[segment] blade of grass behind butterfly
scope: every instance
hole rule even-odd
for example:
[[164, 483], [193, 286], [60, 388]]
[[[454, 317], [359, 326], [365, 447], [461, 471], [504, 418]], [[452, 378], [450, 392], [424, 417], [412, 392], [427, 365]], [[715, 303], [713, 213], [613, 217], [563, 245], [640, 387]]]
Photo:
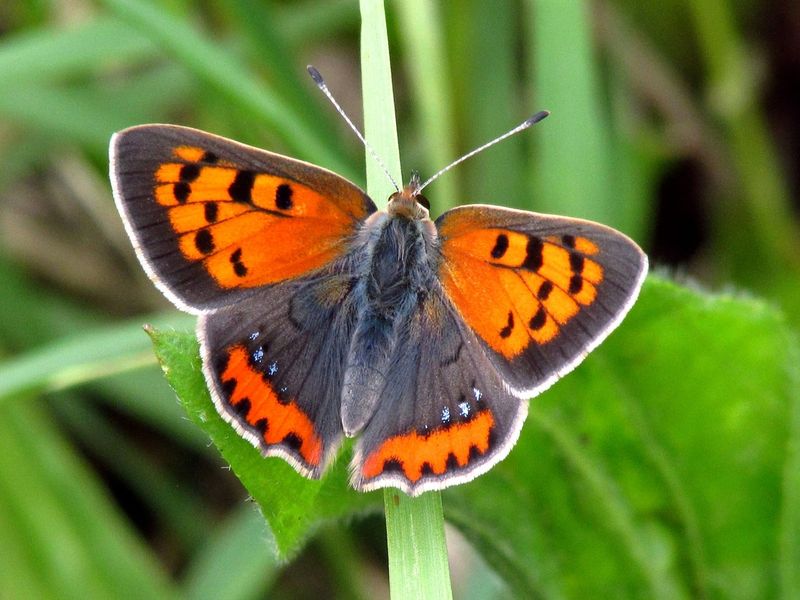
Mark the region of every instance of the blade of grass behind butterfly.
[[[384, 508], [386, 516], [391, 595], [393, 599], [452, 598], [451, 592], [440, 493], [430, 492], [413, 499], [394, 489], [384, 491]], [[361, 0], [362, 29], [361, 34], [361, 57], [365, 134], [375, 150], [386, 162], [393, 177], [398, 178], [401, 174], [385, 17], [383, 1], [378, 0]], [[380, 167], [367, 155], [367, 186], [369, 195], [380, 200], [387, 197], [392, 189]]]
[[[714, 243], [717, 257], [728, 264], [719, 265], [729, 271], [726, 275], [753, 286], [781, 302], [796, 324], [800, 321], [800, 305], [796, 282], [800, 268], [800, 228], [792, 208], [787, 182], [781, 170], [779, 160], [759, 105], [757, 82], [759, 73], [741, 35], [737, 30], [734, 3], [715, 0], [685, 2], [694, 26], [708, 80], [707, 101], [714, 116], [721, 122], [731, 158], [737, 173], [736, 188], [729, 192], [729, 197], [718, 199], [715, 214]], [[747, 243], [741, 243], [742, 231], [748, 231]]]
[[0, 91], [13, 92], [17, 86], [33, 83], [62, 81], [69, 77], [74, 78], [95, 71], [99, 66], [108, 64], [110, 56], [117, 62], [125, 63], [143, 61], [157, 56], [159, 50], [152, 42], [117, 19], [103, 17], [70, 29], [59, 27], [39, 27], [28, 32], [7, 35], [0, 44]]
[[278, 12], [274, 2], [257, 0], [242, 0], [223, 4], [218, 9], [228, 12], [236, 29], [234, 34], [241, 36], [249, 51], [249, 56], [256, 58], [261, 66], [268, 72], [271, 81], [279, 82], [276, 90], [288, 105], [296, 108], [298, 116], [329, 146], [333, 148], [338, 144], [334, 129], [335, 120], [330, 118], [329, 110], [318, 110], [324, 100], [315, 87], [309, 84], [307, 73], [294, 49], [306, 40], [296, 40], [291, 44], [282, 27], [276, 25]]
[[[460, 100], [463, 135], [462, 148], [467, 151], [500, 135], [534, 112], [533, 107], [522, 105], [517, 53], [519, 10], [515, 3], [469, 0], [451, 8], [460, 13], [461, 24], [453, 52], [464, 63], [459, 74], [461, 78], [458, 92]], [[520, 208], [530, 208], [529, 201], [524, 191], [526, 185], [523, 148], [526, 144], [525, 136], [516, 136], [476, 156], [460, 167], [459, 177], [466, 182], [464, 189], [466, 194], [461, 203], [489, 203]]]
[[68, 392], [55, 395], [47, 405], [54, 415], [70, 434], [70, 439], [75, 439], [83, 452], [88, 452], [94, 463], [100, 466], [105, 476], [125, 483], [126, 488], [149, 508], [162, 527], [176, 537], [181, 547], [190, 549], [195, 548], [205, 539], [209, 528], [215, 519], [195, 488], [184, 486], [162, 462], [150, 459], [133, 441], [130, 434], [114, 419], [109, 419], [106, 413], [92, 402], [87, 402], [77, 392]]
[[[57, 340], [50, 344], [2, 362], [3, 377], [0, 381], [0, 405], [21, 394], [40, 390], [49, 391], [63, 389], [95, 380], [101, 377], [154, 364], [147, 337], [142, 334], [142, 317], [122, 324], [102, 327]], [[169, 314], [165, 316], [154, 316], [150, 321], [165, 326], [191, 318]]]
[[275, 541], [261, 514], [250, 502], [242, 505], [215, 528], [205, 543], [193, 556], [184, 573], [182, 587], [186, 598], [193, 600], [236, 600], [250, 598], [268, 597], [271, 586], [280, 571], [280, 565], [270, 547], [275, 545]]
[[[437, 4], [421, 0], [410, 0], [391, 4], [398, 19], [397, 31], [403, 44], [403, 57], [411, 84], [411, 97], [417, 112], [417, 135], [422, 145], [426, 164], [420, 166], [423, 181], [434, 172], [456, 159], [455, 124], [453, 105], [454, 92], [452, 88], [450, 73], [446, 63], [441, 10]], [[425, 192], [433, 196], [432, 205], [433, 216], [459, 204], [458, 175], [451, 173], [436, 181], [433, 192]]]
[[[98, 355], [91, 349], [92, 337], [78, 341], [78, 346], [71, 346], [70, 340], [75, 341], [79, 332], [82, 337], [94, 331], [103, 339], [116, 335], [116, 344], [110, 344], [115, 353], [106, 357], [118, 364], [124, 363], [119, 356], [126, 351], [133, 357], [144, 349], [139, 344], [148, 342], [140, 324], [154, 320], [173, 327], [192, 329], [192, 318], [175, 312], [161, 317], [143, 316], [126, 323], [102, 325], [104, 319], [98, 314], [70, 302], [61, 296], [34, 284], [17, 268], [0, 258], [0, 314], [15, 316], [14, 321], [0, 319], [0, 344], [18, 353], [4, 358], [3, 377], [0, 384], [5, 393], [0, 393], [0, 406], [4, 395], [17, 396], [26, 391], [46, 389], [52, 376], [52, 365], [61, 360], [59, 352], [71, 347], [80, 355]], [[174, 401], [174, 395], [156, 369], [144, 369], [108, 377], [110, 369], [106, 366], [95, 371], [98, 381], [88, 375], [86, 380], [101, 401], [107, 402], [196, 451], [208, 451], [206, 437], [182, 417], [182, 410]], [[15, 369], [24, 367], [24, 372], [9, 370], [13, 364]], [[69, 357], [79, 360], [69, 351]], [[71, 369], [71, 362], [63, 367]]]
[[98, 156], [106, 157], [109, 138], [113, 132], [133, 123], [160, 120], [159, 115], [164, 115], [172, 108], [177, 107], [191, 90], [191, 84], [185, 73], [169, 67], [149, 72], [133, 79], [141, 86], [122, 85], [119, 89], [110, 90], [91, 85], [78, 87], [10, 86], [0, 93], [0, 118], [13, 122], [15, 127], [41, 131], [52, 136], [55, 147], [69, 143], [78, 144], [88, 148]]
[[533, 167], [535, 209], [543, 212], [592, 219], [614, 227], [620, 227], [623, 212], [613, 191], [610, 134], [606, 125], [597, 68], [591, 43], [587, 3], [583, 1], [565, 2], [558, 0], [527, 0], [528, 48], [535, 103], [551, 111], [552, 115], [533, 137], [534, 156]]
[[275, 9], [279, 24], [287, 39], [295, 41], [300, 48], [305, 44], [305, 40], [317, 39], [321, 36], [333, 36], [352, 32], [356, 27], [359, 20], [358, 4], [350, 0], [306, 0], [302, 2], [294, 2], [290, 4], [280, 3]]
[[277, 93], [255, 74], [249, 71], [233, 58], [230, 53], [208, 40], [185, 22], [145, 0], [101, 0], [101, 2], [127, 23], [148, 37], [200, 79], [244, 111], [255, 116], [259, 122], [267, 126], [279, 136], [293, 153], [300, 157], [330, 169], [349, 178], [354, 178], [353, 169], [342, 159], [338, 153], [322, 142], [316, 132], [299, 117], [295, 108], [286, 104]]
[[[50, 417], [37, 403], [22, 403], [4, 410], [0, 424], [0, 514], [0, 554], [5, 558], [0, 563], [0, 584], [5, 593], [12, 588], [21, 592], [11, 597], [31, 598], [30, 588], [44, 590], [42, 597], [63, 597], [65, 593], [82, 598], [104, 598], [124, 596], [134, 598], [167, 598], [176, 596], [167, 577], [127, 522], [117, 511], [98, 482], [86, 468], [52, 424]], [[6, 555], [15, 556], [15, 567], [25, 566], [23, 571], [9, 571]], [[29, 580], [20, 580], [20, 573], [26, 573]]]

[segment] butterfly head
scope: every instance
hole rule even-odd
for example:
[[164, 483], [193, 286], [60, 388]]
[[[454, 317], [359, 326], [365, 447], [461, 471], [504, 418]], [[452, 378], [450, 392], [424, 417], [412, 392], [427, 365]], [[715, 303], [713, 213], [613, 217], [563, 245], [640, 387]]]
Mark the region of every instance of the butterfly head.
[[403, 189], [392, 194], [389, 198], [387, 210], [391, 216], [399, 216], [413, 220], [421, 220], [429, 218], [430, 203], [426, 197], [420, 193], [421, 185], [420, 178], [418, 172], [414, 171], [408, 184]]

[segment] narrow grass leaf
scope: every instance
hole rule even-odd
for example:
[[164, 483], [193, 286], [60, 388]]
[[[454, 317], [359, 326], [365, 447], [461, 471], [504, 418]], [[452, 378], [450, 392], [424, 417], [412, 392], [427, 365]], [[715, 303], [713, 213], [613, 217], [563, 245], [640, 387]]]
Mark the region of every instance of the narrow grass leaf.
[[[123, 371], [139, 368], [153, 363], [147, 339], [142, 332], [143, 317], [127, 323], [113, 325], [71, 336], [17, 356], [2, 362], [3, 377], [0, 381], [0, 406], [13, 397], [25, 393], [63, 389]], [[188, 317], [171, 315], [152, 316], [146, 320], [161, 325], [187, 323]]]
[[[407, 498], [391, 488], [384, 491], [384, 508], [386, 517], [391, 596], [396, 599], [433, 598], [452, 598], [440, 498], [439, 492], [430, 492], [416, 498]], [[387, 164], [388, 171], [396, 178], [401, 171], [400, 164], [385, 13], [381, 0], [361, 0], [362, 29], [361, 34], [361, 60], [365, 129], [366, 138]], [[383, 198], [393, 191], [381, 169], [367, 155], [367, 191], [374, 198]]]
[[247, 504], [240, 507], [213, 531], [204, 545], [192, 559], [183, 578], [182, 590], [188, 600], [246, 600], [266, 597], [272, 583], [280, 571], [279, 564], [274, 555], [274, 541], [263, 517], [254, 506]]
[[[409, 0], [391, 5], [398, 18], [398, 34], [403, 43], [404, 51], [402, 55], [412, 88], [411, 98], [417, 111], [416, 122], [425, 163], [413, 167], [419, 169], [423, 180], [456, 159], [456, 138], [455, 117], [453, 113], [455, 94], [445, 55], [444, 36], [444, 26], [439, 5], [423, 0]], [[425, 193], [433, 198], [432, 205], [433, 217], [459, 204], [460, 197], [457, 184], [458, 174], [451, 172], [435, 182]]]
[[[26, 566], [18, 572], [8, 572], [6, 560], [0, 561], [0, 583], [4, 589], [20, 589], [20, 597], [31, 597], [30, 593], [44, 592], [43, 597], [80, 598], [99, 598], [120, 597], [157, 599], [177, 597], [175, 592], [149, 552], [132, 531], [126, 519], [118, 513], [93, 476], [80, 462], [52, 424], [49, 415], [36, 402], [4, 407], [0, 429], [0, 505], [11, 519], [5, 522], [5, 528], [13, 527], [12, 536], [0, 538], [0, 551], [4, 557], [11, 556]], [[9, 581], [27, 573], [34, 578], [26, 581]], [[7, 550], [4, 545], [21, 544], [18, 548]]]
[[529, 48], [534, 100], [537, 106], [551, 111], [551, 116], [540, 126], [533, 138], [535, 153], [535, 187], [536, 211], [591, 219], [619, 228], [624, 212], [614, 192], [612, 175], [610, 133], [606, 125], [606, 112], [603, 105], [598, 72], [590, 33], [588, 3], [583, 0], [564, 2], [557, 0], [528, 0], [531, 38], [533, 42]]
[[93, 73], [99, 69], [125, 63], [135, 63], [156, 57], [158, 50], [152, 42], [117, 19], [105, 17], [90, 21], [71, 29], [56, 27], [40, 27], [27, 32], [5, 37], [0, 45], [0, 90], [7, 90], [36, 83], [62, 81], [68, 78]]
[[201, 80], [212, 87], [222, 96], [229, 99], [235, 106], [258, 119], [258, 123], [267, 126], [282, 139], [289, 149], [298, 156], [331, 169], [346, 176], [352, 176], [350, 166], [340, 159], [339, 155], [321, 141], [315, 131], [309, 128], [294, 108], [282, 100], [279, 95], [260, 78], [236, 61], [229, 52], [208, 40], [187, 23], [162, 10], [147, 0], [101, 0], [117, 16], [151, 39]]

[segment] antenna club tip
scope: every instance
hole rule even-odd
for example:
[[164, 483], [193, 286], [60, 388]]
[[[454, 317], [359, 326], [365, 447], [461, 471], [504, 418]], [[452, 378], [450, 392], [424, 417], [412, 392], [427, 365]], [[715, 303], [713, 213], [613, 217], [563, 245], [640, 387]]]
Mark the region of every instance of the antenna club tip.
[[550, 111], [543, 110], [536, 113], [529, 118], [526, 122], [529, 125], [533, 125], [543, 120], [550, 115]]
[[316, 84], [320, 86], [324, 85], [324, 80], [322, 76], [318, 70], [312, 65], [307, 65], [307, 70], [310, 75]]

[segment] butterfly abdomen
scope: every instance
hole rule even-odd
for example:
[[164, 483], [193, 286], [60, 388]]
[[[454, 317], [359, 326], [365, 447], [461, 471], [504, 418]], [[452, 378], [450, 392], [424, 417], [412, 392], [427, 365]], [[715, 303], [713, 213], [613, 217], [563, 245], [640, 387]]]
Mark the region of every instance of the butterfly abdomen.
[[360, 281], [357, 289], [358, 317], [349, 352], [342, 394], [342, 420], [345, 433], [350, 437], [359, 432], [371, 418], [393, 364], [398, 341], [407, 327], [419, 302], [420, 292], [429, 288], [435, 275], [429, 259], [431, 242], [423, 233], [423, 223], [402, 218], [388, 218], [375, 224], [381, 231], [372, 233], [368, 247], [364, 249]]

